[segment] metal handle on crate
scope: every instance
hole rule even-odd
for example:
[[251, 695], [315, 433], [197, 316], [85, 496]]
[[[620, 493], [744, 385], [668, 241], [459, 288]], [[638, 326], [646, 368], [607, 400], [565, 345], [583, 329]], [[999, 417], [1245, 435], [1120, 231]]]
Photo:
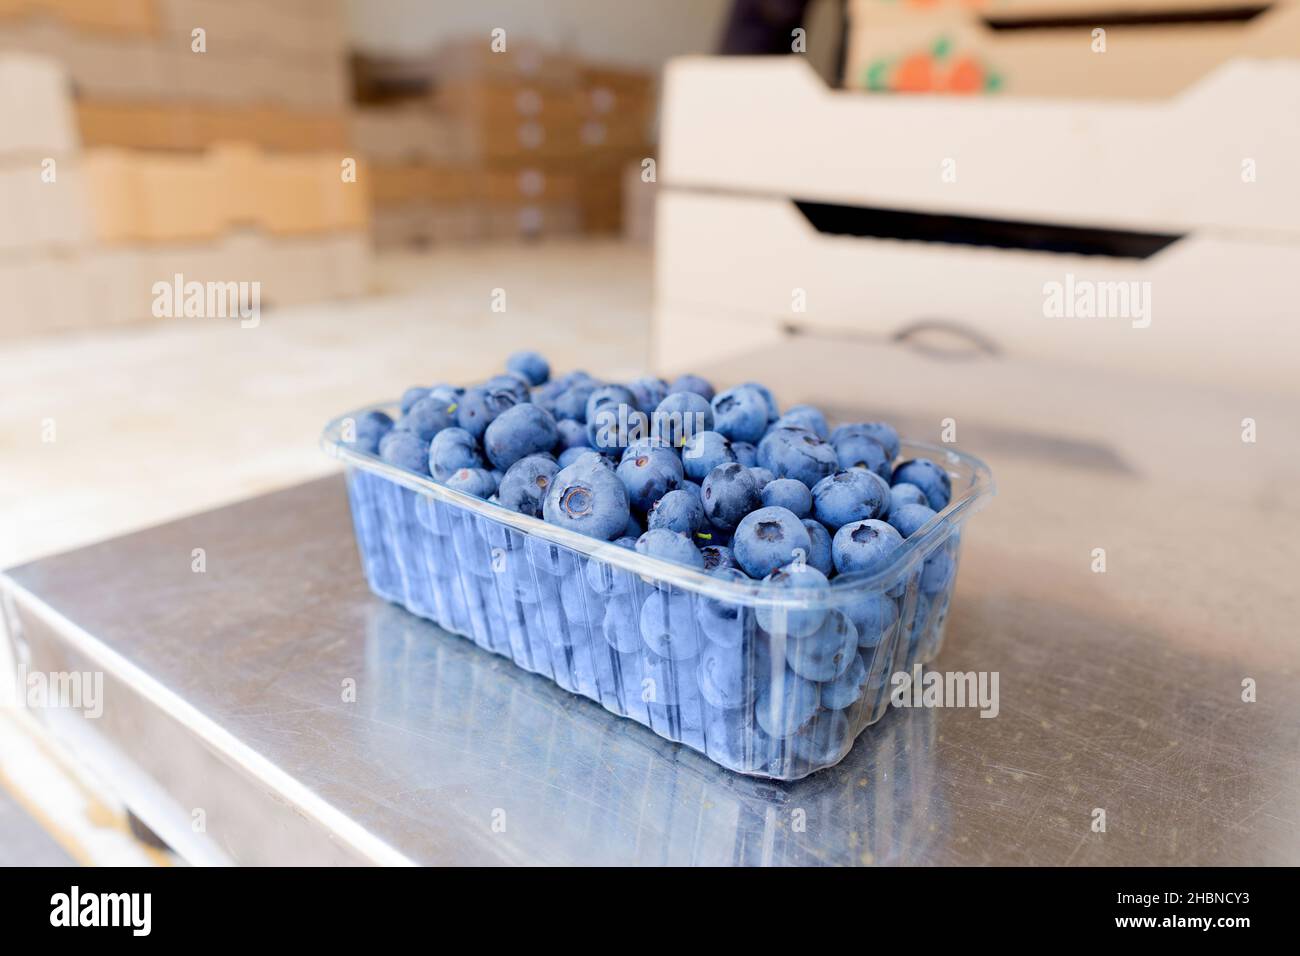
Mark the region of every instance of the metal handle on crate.
[[[933, 318], [917, 320], [897, 330], [891, 337], [891, 341], [909, 346], [934, 357], [958, 359], [1000, 355], [1000, 349], [995, 341], [968, 325], [952, 320]], [[943, 348], [927, 343], [923, 336], [938, 332], [968, 346], [964, 348]]]

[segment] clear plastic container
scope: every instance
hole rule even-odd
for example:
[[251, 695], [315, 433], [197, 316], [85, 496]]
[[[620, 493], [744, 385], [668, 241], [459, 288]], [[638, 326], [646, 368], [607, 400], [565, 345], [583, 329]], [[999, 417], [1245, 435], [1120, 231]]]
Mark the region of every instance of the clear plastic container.
[[[332, 421], [321, 436], [324, 450], [343, 461], [362, 565], [372, 592], [621, 715], [638, 721], [665, 738], [688, 745], [732, 771], [783, 780], [797, 779], [841, 761], [863, 729], [881, 718], [890, 704], [891, 675], [930, 661], [939, 651], [957, 570], [962, 525], [995, 490], [988, 467], [972, 456], [929, 444], [903, 442], [901, 458], [929, 458], [944, 467], [952, 479], [952, 498], [946, 509], [907, 539], [886, 568], [869, 575], [841, 575], [813, 595], [746, 582], [724, 580], [569, 531], [447, 488], [360, 451], [343, 440], [342, 425], [381, 405], [358, 410]], [[855, 635], [855, 657], [842, 677], [821, 682], [809, 679], [823, 672], [822, 648], [848, 646]], [[667, 657], [650, 648], [642, 633], [668, 632]]]

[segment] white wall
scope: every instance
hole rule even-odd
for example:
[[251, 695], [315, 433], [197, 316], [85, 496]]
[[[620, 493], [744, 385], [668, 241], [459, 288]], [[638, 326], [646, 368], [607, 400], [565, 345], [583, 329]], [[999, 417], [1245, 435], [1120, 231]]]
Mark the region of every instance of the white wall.
[[586, 57], [655, 68], [675, 54], [714, 51], [729, 4], [727, 0], [500, 0], [347, 0], [352, 37], [356, 47], [369, 52], [420, 52], [443, 40], [480, 32], [486, 40], [493, 27], [504, 27], [509, 36], [529, 37], [564, 46]]

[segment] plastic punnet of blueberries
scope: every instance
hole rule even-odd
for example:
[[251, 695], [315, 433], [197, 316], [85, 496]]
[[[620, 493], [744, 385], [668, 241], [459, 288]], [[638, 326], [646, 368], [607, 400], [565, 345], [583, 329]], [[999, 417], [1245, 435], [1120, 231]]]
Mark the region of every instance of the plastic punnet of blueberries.
[[372, 590], [521, 664], [742, 772], [791, 780], [839, 761], [862, 728], [884, 714], [893, 668], [934, 656], [955, 572], [957, 534], [933, 550], [911, 578], [842, 606], [821, 600], [837, 577], [861, 579], [889, 566], [898, 549], [949, 504], [953, 486], [946, 470], [927, 458], [900, 460], [899, 433], [885, 422], [829, 423], [811, 404], [780, 409], [770, 389], [754, 381], [719, 391], [698, 375], [608, 383], [580, 370], [555, 378], [545, 357], [517, 351], [501, 373], [470, 387], [442, 384], [407, 388], [397, 418], [376, 409], [345, 422], [341, 444], [447, 487], [582, 535], [730, 582], [762, 583], [793, 602], [741, 605], [670, 585], [538, 539], [356, 468], [349, 472], [354, 521]]

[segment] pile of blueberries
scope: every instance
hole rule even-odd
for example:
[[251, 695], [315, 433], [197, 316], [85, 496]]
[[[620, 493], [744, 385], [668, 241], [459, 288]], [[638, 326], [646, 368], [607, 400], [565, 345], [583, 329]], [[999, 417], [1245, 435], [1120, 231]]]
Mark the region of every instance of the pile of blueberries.
[[[358, 449], [462, 492], [639, 553], [738, 580], [760, 579], [781, 587], [817, 587], [841, 573], [878, 571], [901, 544], [946, 506], [952, 493], [948, 473], [927, 458], [895, 462], [901, 447], [896, 429], [883, 422], [844, 423], [831, 431], [821, 411], [806, 404], [780, 410], [771, 392], [759, 383], [745, 383], [718, 393], [705, 379], [688, 374], [671, 383], [647, 376], [622, 384], [603, 383], [581, 370], [553, 380], [546, 360], [534, 352], [518, 352], [508, 358], [505, 372], [469, 389], [450, 385], [409, 388], [402, 397], [400, 419], [372, 410], [356, 422], [349, 437]], [[936, 561], [925, 572], [944, 577], [951, 569]]]
[[344, 423], [342, 438], [356, 449], [469, 495], [605, 542], [733, 582], [763, 582], [789, 601], [743, 603], [624, 571], [437, 501], [408, 517], [401, 487], [359, 469], [353, 506], [367, 574], [375, 591], [667, 736], [695, 747], [731, 769], [791, 779], [838, 761], [862, 727], [884, 714], [889, 670], [933, 651], [955, 568], [955, 535], [934, 548], [919, 567], [886, 577], [875, 590], [849, 589], [831, 601], [832, 580], [863, 578], [889, 565], [897, 549], [948, 504], [952, 490], [948, 473], [928, 459], [901, 460], [897, 431], [883, 422], [846, 423], [832, 430], [817, 408], [800, 404], [781, 411], [767, 387], [749, 382], [718, 393], [698, 375], [610, 384], [578, 371], [553, 380], [543, 357], [524, 351], [509, 357], [505, 372], [473, 387], [414, 387], [403, 395], [398, 421], [378, 410]]

